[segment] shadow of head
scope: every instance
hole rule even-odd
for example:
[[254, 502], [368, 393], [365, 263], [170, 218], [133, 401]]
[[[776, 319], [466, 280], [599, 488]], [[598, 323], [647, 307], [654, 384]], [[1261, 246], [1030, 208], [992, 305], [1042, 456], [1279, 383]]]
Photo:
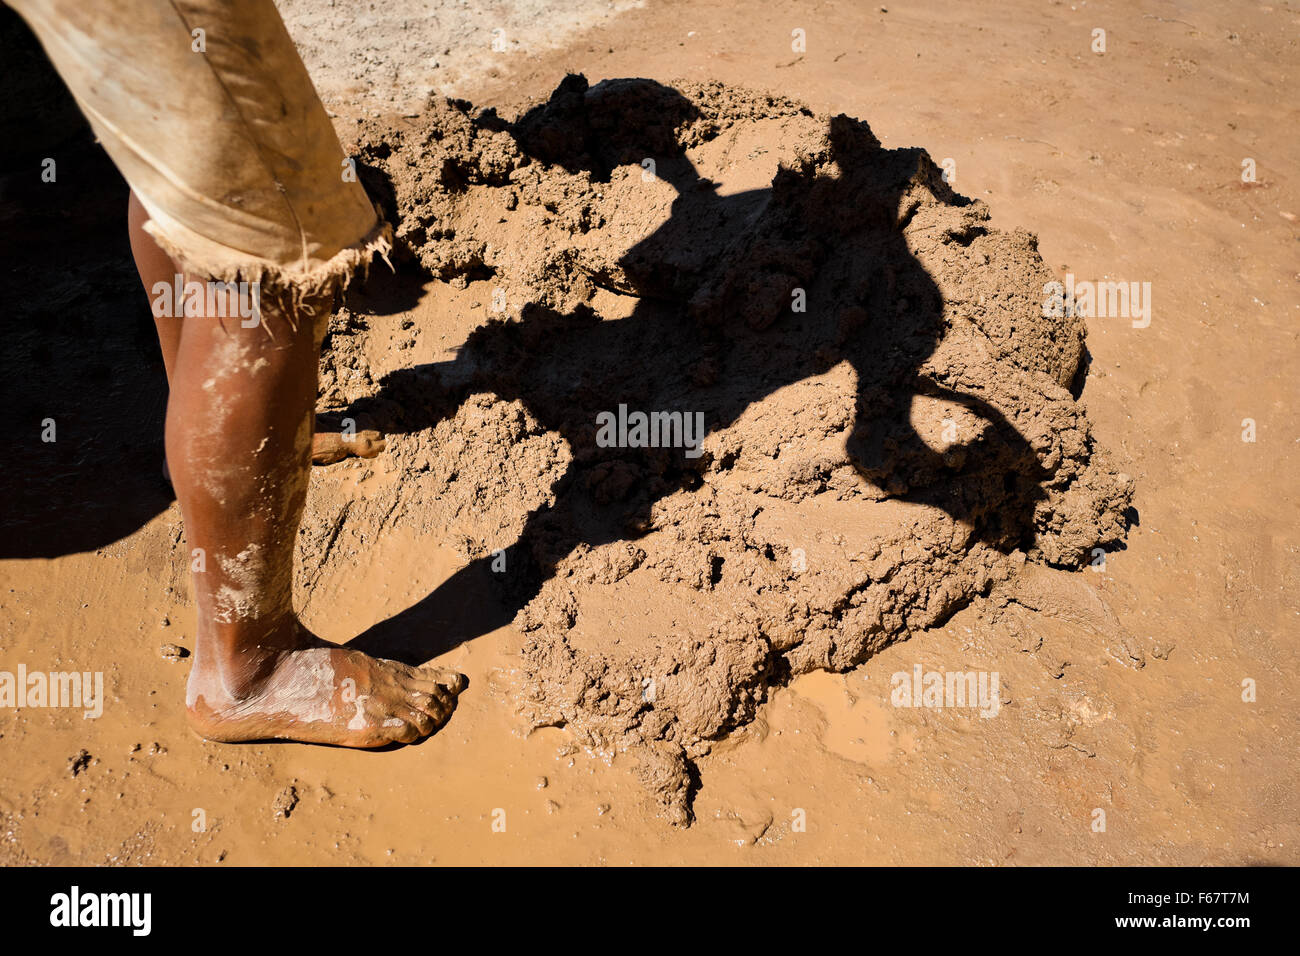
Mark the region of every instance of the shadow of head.
[[558, 166], [571, 173], [587, 172], [595, 182], [608, 182], [616, 167], [653, 165], [656, 174], [683, 191], [699, 178], [687, 157], [680, 133], [702, 118], [699, 109], [679, 91], [650, 79], [611, 79], [591, 88], [583, 75], [570, 74], [564, 78], [546, 103], [529, 110], [513, 123], [506, 123], [490, 112], [478, 121], [484, 126], [508, 130], [524, 154], [542, 163]]

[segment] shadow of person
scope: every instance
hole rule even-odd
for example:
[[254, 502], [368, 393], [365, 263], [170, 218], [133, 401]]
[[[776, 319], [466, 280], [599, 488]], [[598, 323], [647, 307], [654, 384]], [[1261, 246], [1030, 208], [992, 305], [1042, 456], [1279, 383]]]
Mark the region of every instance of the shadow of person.
[[[505, 550], [504, 575], [499, 554], [473, 561], [415, 605], [364, 633], [352, 643], [365, 651], [417, 664], [512, 619], [575, 548], [637, 538], [651, 527], [654, 504], [676, 491], [699, 487], [707, 469], [731, 467], [674, 447], [621, 447], [603, 442], [597, 416], [617, 408], [702, 414], [709, 433], [729, 427], [750, 406], [781, 388], [848, 362], [858, 379], [855, 419], [845, 450], [859, 472], [889, 495], [942, 509], [990, 545], [1006, 553], [1032, 541], [1034, 508], [1047, 475], [1030, 446], [998, 410], [976, 396], [953, 391], [930, 378], [924, 368], [945, 330], [942, 295], [903, 237], [918, 185], [955, 205], [966, 205], [920, 149], [884, 150], [866, 124], [841, 115], [831, 119], [822, 155], [800, 157], [778, 171], [770, 188], [719, 196], [716, 185], [699, 175], [674, 133], [697, 114], [692, 103], [675, 90], [649, 80], [611, 80], [589, 89], [583, 77], [570, 76], [547, 102], [510, 125], [488, 112], [479, 122], [509, 132], [529, 157], [607, 182], [616, 168], [654, 158], [655, 173], [677, 191], [668, 219], [612, 262], [596, 258], [581, 264], [595, 285], [638, 299], [628, 317], [607, 321], [585, 304], [562, 313], [533, 301], [522, 308], [517, 321], [495, 318], [472, 332], [454, 361], [400, 370], [383, 379], [377, 400], [357, 404], [389, 432], [420, 430], [450, 415], [468, 394], [483, 391], [523, 403], [544, 428], [560, 433], [572, 453], [571, 464], [551, 488], [552, 502], [529, 513], [519, 538]], [[912, 402], [918, 394], [959, 404], [984, 422], [979, 436], [938, 452], [911, 425]], [[465, 601], [466, 593], [499, 596], [484, 602], [474, 625], [445, 628], [445, 605]], [[801, 292], [807, 309], [791, 308]]]
[[125, 227], [128, 188], [94, 137], [73, 99], [25, 23], [10, 9], [0, 4], [0, 49], [6, 65], [6, 94], [0, 101], [0, 134], [5, 150], [0, 166], [0, 243], [5, 268], [0, 271], [0, 338], [0, 405], [7, 410], [15, 443], [10, 463], [0, 471], [0, 559], [60, 556], [103, 548], [132, 534], [167, 509], [174, 497], [162, 474], [166, 379], [147, 299], [141, 294]]

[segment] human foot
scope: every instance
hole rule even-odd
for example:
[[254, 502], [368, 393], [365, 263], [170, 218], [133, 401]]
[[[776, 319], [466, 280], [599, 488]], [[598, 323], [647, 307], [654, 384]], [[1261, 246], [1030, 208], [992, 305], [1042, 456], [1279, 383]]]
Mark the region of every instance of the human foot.
[[[368, 429], [346, 435], [322, 417], [318, 416], [313, 436], [312, 465], [327, 465], [336, 463], [350, 457], [373, 458], [386, 449], [386, 439], [379, 431]], [[170, 483], [172, 478], [165, 455], [162, 466], [163, 479]]]
[[379, 431], [371, 430], [358, 431], [348, 435], [336, 430], [318, 418], [312, 446], [312, 462], [315, 466], [332, 464], [350, 457], [374, 458], [386, 448], [386, 440]]
[[462, 674], [436, 667], [411, 667], [323, 641], [304, 632], [304, 645], [276, 652], [247, 694], [233, 694], [217, 663], [199, 649], [187, 688], [187, 712], [192, 728], [207, 739], [223, 742], [277, 739], [371, 749], [393, 743], [409, 743], [430, 735], [449, 719], [459, 694], [468, 683]]

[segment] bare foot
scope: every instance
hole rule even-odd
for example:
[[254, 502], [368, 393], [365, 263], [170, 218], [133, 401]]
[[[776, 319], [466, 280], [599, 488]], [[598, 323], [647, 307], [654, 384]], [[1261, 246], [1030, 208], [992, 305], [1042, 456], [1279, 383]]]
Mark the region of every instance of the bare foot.
[[304, 645], [278, 652], [262, 670], [265, 674], [244, 696], [232, 693], [212, 655], [197, 654], [187, 688], [187, 710], [191, 727], [206, 739], [227, 742], [275, 739], [371, 749], [394, 743], [409, 743], [430, 735], [449, 719], [459, 694], [468, 684], [463, 674], [433, 666], [411, 667], [326, 642], [302, 630]]
[[325, 465], [332, 464], [350, 457], [373, 458], [386, 448], [386, 440], [379, 431], [371, 430], [358, 431], [348, 436], [337, 430], [332, 431], [318, 419], [316, 431], [313, 436], [312, 461], [313, 465]]
[[[347, 437], [334, 426], [318, 416], [313, 436], [312, 465], [328, 465], [353, 457], [369, 459], [378, 456], [386, 447], [386, 439], [380, 432], [372, 429], [355, 432]], [[168, 463], [164, 455], [162, 467], [163, 478], [170, 484], [171, 478]]]

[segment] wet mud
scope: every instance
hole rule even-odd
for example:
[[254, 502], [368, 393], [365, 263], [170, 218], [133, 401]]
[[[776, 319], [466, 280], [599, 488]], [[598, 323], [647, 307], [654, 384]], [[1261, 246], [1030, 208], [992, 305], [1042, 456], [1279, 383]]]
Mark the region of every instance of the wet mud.
[[[466, 564], [424, 601], [358, 638], [360, 647], [417, 662], [511, 620], [527, 637], [519, 668], [524, 717], [532, 726], [564, 726], [590, 749], [631, 753], [670, 820], [689, 824], [698, 757], [754, 716], [771, 689], [812, 670], [846, 671], [893, 642], [942, 623], [977, 597], [1010, 593], [1026, 564], [1077, 570], [1123, 542], [1133, 484], [1095, 443], [1079, 396], [1087, 369], [1083, 320], [1043, 309], [1050, 274], [1030, 232], [998, 229], [986, 204], [955, 192], [923, 149], [884, 149], [864, 120], [816, 114], [794, 101], [722, 86], [566, 77], [546, 102], [512, 119], [463, 101], [435, 102], [414, 118], [360, 122], [353, 147], [368, 188], [393, 217], [400, 250], [388, 296], [416, 295], [429, 282], [480, 291], [487, 315], [449, 359], [371, 376], [365, 362], [367, 315], [347, 308], [334, 319], [321, 392], [336, 413], [385, 430], [397, 480], [343, 507], [310, 501], [299, 551], [308, 589], [344, 527], [372, 536], [397, 521], [444, 532]], [[432, 634], [420, 614], [473, 594], [491, 594], [493, 610], [475, 627]]]

